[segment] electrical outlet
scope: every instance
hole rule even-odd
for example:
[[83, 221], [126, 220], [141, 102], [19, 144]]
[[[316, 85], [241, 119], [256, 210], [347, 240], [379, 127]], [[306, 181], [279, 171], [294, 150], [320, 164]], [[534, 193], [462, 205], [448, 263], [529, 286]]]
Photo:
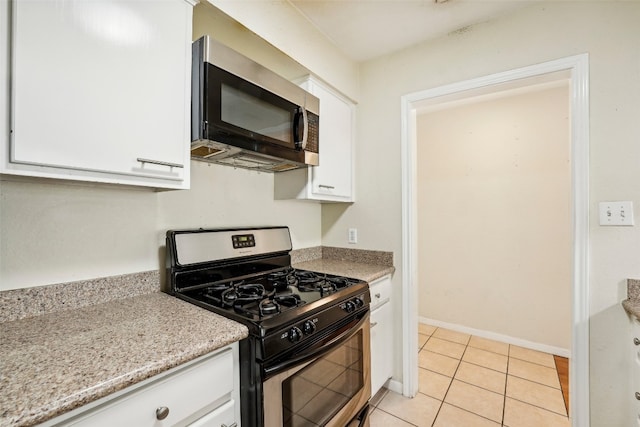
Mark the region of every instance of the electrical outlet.
[[357, 229], [355, 228], [349, 228], [348, 231], [348, 243], [352, 244], [356, 244], [357, 242]]
[[616, 201], [614, 202], [599, 202], [599, 224], [605, 226], [634, 226], [633, 202], [629, 201]]

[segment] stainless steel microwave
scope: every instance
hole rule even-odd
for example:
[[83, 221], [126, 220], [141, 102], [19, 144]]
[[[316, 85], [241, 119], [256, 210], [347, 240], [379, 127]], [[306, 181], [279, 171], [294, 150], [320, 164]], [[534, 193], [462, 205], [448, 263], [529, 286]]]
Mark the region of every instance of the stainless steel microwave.
[[192, 61], [192, 103], [191, 154], [194, 159], [245, 168], [273, 172], [285, 171], [319, 163], [319, 99], [291, 82], [222, 44], [206, 36], [193, 42]]

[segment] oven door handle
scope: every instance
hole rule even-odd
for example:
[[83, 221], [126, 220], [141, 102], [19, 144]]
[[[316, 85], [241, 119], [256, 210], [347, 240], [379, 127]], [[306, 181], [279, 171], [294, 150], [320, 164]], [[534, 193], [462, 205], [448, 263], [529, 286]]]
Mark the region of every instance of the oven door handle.
[[369, 317], [369, 312], [367, 311], [361, 319], [355, 318], [349, 325], [348, 329], [344, 332], [328, 341], [318, 348], [312, 347], [307, 350], [297, 354], [295, 357], [289, 358], [275, 365], [265, 368], [265, 373], [266, 379], [276, 373], [285, 370], [289, 368], [323, 356], [330, 352], [354, 336], [361, 328], [364, 323], [368, 321]]

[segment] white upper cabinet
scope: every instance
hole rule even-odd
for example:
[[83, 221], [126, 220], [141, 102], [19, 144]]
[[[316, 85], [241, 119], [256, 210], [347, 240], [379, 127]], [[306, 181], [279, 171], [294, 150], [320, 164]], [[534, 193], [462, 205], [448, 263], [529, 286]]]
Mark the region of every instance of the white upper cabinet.
[[191, 30], [193, 3], [183, 0], [145, 1], [131, 0], [55, 1], [53, 0], [13, 1], [11, 42], [12, 56], [9, 150], [3, 149], [2, 173], [169, 188], [189, 188]]
[[319, 166], [305, 168], [275, 174], [275, 199], [302, 199], [329, 202], [354, 202], [353, 183], [353, 145], [355, 114], [355, 105], [348, 99], [312, 77], [308, 77], [300, 86], [320, 99], [319, 152]]

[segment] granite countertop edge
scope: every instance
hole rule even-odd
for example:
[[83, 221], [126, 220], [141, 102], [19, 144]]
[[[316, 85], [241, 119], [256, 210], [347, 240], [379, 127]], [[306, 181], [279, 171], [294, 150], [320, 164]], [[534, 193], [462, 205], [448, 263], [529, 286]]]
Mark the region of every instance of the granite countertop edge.
[[156, 292], [95, 305], [2, 323], [2, 341], [0, 347], [0, 383], [3, 389], [0, 399], [0, 426], [30, 426], [45, 422], [224, 347], [249, 336], [245, 326], [161, 292]]
[[386, 275], [395, 273], [393, 258], [393, 252], [385, 251], [323, 246], [320, 247], [308, 248], [292, 251], [291, 256], [292, 266], [295, 268], [348, 277], [371, 282]]
[[634, 316], [640, 321], [640, 279], [627, 279], [627, 299], [622, 301], [622, 305], [625, 310], [629, 315]]

